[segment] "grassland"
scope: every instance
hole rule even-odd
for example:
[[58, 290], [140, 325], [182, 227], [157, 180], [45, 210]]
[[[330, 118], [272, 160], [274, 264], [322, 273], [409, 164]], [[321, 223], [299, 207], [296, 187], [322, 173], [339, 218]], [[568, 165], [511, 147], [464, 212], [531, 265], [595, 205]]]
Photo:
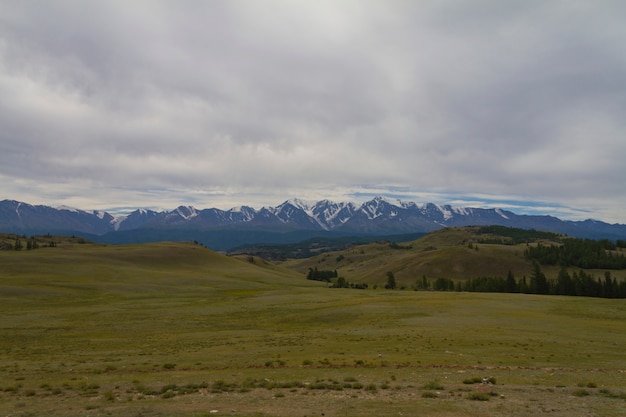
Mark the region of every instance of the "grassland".
[[[378, 416], [383, 415], [480, 416], [617, 416], [626, 414], [626, 304], [621, 300], [505, 294], [485, 294], [329, 289], [323, 284], [306, 280], [302, 274], [257, 259], [225, 257], [193, 244], [169, 243], [115, 246], [80, 244], [70, 240], [55, 247], [27, 251], [0, 251], [0, 415], [18, 416], [322, 416]], [[484, 377], [492, 377], [496, 385], [474, 384]]]
[[[487, 240], [507, 240], [501, 236], [488, 234], [477, 234], [478, 227], [444, 228], [415, 241], [403, 243], [393, 249], [389, 242], [382, 241], [303, 259], [296, 259], [285, 262], [283, 266], [305, 275], [309, 268], [317, 268], [321, 270], [338, 270], [339, 275], [353, 283], [365, 283], [369, 285], [384, 286], [387, 280], [387, 272], [393, 272], [399, 287], [411, 288], [423, 277], [432, 280], [439, 278], [446, 278], [458, 281], [480, 277], [506, 277], [510, 270], [518, 280], [532, 275], [533, 264], [523, 256], [527, 243], [509, 244], [485, 244], [480, 242]], [[541, 266], [548, 279], [556, 279], [560, 266]], [[619, 280], [626, 279], [626, 270], [613, 270], [611, 274]], [[605, 270], [585, 270], [590, 274], [599, 278], [603, 277]], [[578, 268], [569, 268], [570, 273], [578, 272]], [[553, 242], [543, 240], [542, 243], [549, 244]]]

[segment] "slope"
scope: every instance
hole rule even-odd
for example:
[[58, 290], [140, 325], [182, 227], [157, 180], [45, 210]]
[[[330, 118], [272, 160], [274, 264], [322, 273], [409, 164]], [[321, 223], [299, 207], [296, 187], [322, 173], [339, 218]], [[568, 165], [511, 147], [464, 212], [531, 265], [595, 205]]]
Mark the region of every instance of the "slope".
[[102, 245], [65, 241], [54, 247], [41, 247], [35, 250], [9, 251], [0, 251], [0, 263], [2, 267], [2, 281], [0, 285], [0, 300], [15, 292], [46, 296], [59, 296], [63, 299], [70, 295], [76, 295], [79, 299], [94, 302], [106, 296], [113, 295], [129, 298], [165, 295], [183, 291], [192, 294], [198, 290], [215, 297], [220, 292], [241, 288], [250, 289], [270, 289], [288, 285], [311, 285], [292, 272], [263, 262], [251, 262], [222, 255], [192, 243], [178, 243], [167, 242], [137, 245]]
[[[387, 280], [387, 272], [393, 272], [399, 287], [412, 287], [423, 277], [430, 279], [445, 278], [460, 280], [481, 277], [506, 277], [510, 270], [518, 279], [532, 274], [533, 263], [524, 258], [524, 251], [527, 244], [534, 244], [538, 241], [548, 243], [559, 239], [559, 235], [547, 233], [495, 227], [461, 227], [448, 228], [433, 232], [417, 240], [398, 245], [384, 241], [355, 247], [345, 250], [323, 254], [307, 259], [286, 261], [280, 265], [305, 275], [311, 267], [321, 270], [337, 270], [339, 275], [354, 283], [365, 283], [371, 285], [384, 285]], [[542, 267], [542, 271], [550, 278], [555, 278], [560, 268], [556, 267]], [[507, 230], [524, 233], [523, 239], [518, 239], [507, 235]], [[613, 276], [624, 277], [624, 271], [617, 271]], [[523, 240], [530, 243], [517, 243]], [[600, 276], [604, 271], [597, 271]]]

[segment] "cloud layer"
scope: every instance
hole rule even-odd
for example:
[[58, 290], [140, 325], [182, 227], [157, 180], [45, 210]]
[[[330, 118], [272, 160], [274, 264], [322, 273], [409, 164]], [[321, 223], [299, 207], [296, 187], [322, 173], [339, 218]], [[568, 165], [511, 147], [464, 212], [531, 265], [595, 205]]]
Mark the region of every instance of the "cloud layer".
[[182, 203], [226, 208], [240, 204], [274, 205], [289, 197], [347, 199], [383, 194], [419, 201], [471, 203], [475, 205], [519, 207], [572, 218], [589, 217], [624, 223], [626, 199], [626, 6], [622, 1], [410, 1], [132, 1], [83, 2], [55, 0], [43, 3], [0, 1], [0, 178], [3, 197], [32, 202], [76, 205], [82, 208], [172, 207]]

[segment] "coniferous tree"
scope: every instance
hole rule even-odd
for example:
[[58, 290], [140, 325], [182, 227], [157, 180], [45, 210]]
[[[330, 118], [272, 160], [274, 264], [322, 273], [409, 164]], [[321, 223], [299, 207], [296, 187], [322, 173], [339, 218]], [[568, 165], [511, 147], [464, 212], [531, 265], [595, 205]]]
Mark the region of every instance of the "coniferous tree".
[[507, 275], [506, 284], [505, 289], [506, 287], [506, 292], [511, 293], [513, 293], [517, 292], [518, 288], [515, 278], [511, 270], [509, 270]]
[[396, 289], [397, 284], [396, 283], [395, 277], [393, 273], [394, 272], [389, 271], [387, 274], [387, 283], [385, 286], [386, 289]]

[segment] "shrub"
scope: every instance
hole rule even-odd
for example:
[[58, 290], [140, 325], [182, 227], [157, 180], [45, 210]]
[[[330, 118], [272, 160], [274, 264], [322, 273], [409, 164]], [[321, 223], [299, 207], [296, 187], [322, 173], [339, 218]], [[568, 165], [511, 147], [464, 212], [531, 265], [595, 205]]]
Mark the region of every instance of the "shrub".
[[[479, 377], [473, 377], [463, 380], [464, 385], [465, 384], [478, 384], [483, 383], [483, 378]], [[494, 385], [496, 384], [496, 378], [494, 377], [489, 377], [488, 379], [487, 377], [487, 382]]]
[[422, 386], [422, 389], [431, 390], [441, 390], [445, 389], [443, 385], [442, 385], [437, 381], [431, 381]]
[[590, 394], [587, 390], [583, 389], [578, 389], [573, 392], [573, 395], [577, 397], [582, 397], [589, 396]]
[[434, 392], [430, 391], [426, 391], [422, 393], [422, 398], [438, 398], [438, 395]]
[[366, 391], [375, 392], [377, 391], [377, 388], [375, 384], [368, 384], [365, 388]]
[[468, 378], [463, 380], [463, 384], [477, 384], [482, 382], [482, 378], [478, 377], [471, 377], [473, 378]]
[[217, 380], [212, 384], [211, 388], [211, 392], [215, 393], [226, 392], [231, 392], [236, 388], [236, 384], [229, 384], [222, 380]]
[[485, 393], [475, 392], [471, 392], [473, 393], [468, 394], [467, 399], [475, 401], [489, 401], [490, 399], [490, 395]]
[[607, 389], [601, 389], [600, 388], [599, 393], [608, 398], [622, 399], [626, 399], [626, 394], [624, 393], [615, 393]]
[[176, 366], [176, 364], [172, 363], [167, 363], [163, 365], [163, 368], [166, 369], [174, 369]]
[[165, 393], [165, 392], [173, 390], [177, 390], [177, 385], [175, 384], [167, 384], [169, 385], [164, 385], [161, 389], [161, 393]]

